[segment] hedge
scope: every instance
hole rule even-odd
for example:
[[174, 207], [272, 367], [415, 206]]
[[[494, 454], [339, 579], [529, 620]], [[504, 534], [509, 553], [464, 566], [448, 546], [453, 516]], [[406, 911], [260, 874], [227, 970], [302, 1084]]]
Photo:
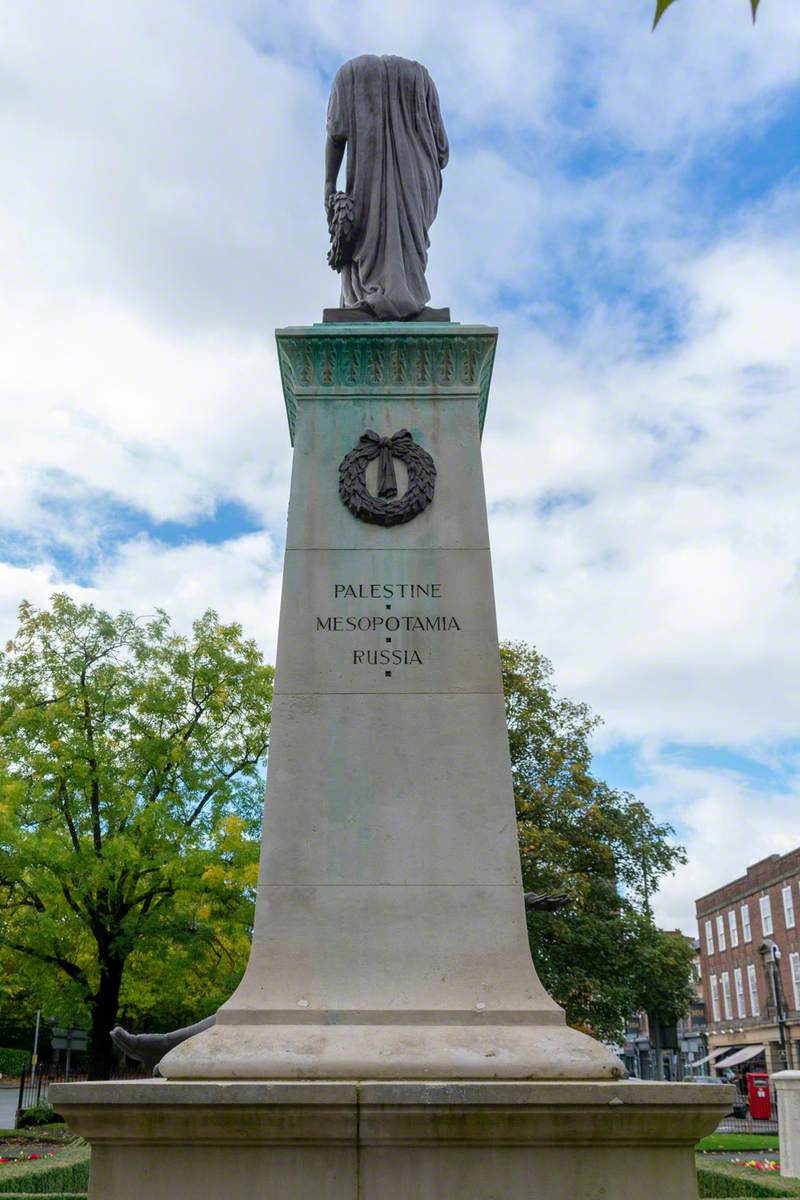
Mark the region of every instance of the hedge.
[[30, 1052], [20, 1049], [8, 1048], [0, 1047], [0, 1074], [17, 1076], [25, 1069], [29, 1067], [31, 1060]]
[[76, 1135], [70, 1132], [64, 1122], [60, 1118], [58, 1121], [48, 1125], [41, 1125], [29, 1128], [0, 1128], [0, 1139], [12, 1137], [52, 1143], [54, 1147], [64, 1146], [73, 1143], [77, 1140]]
[[35, 1193], [25, 1192], [23, 1193], [15, 1193], [15, 1200], [42, 1200], [43, 1195], [49, 1200], [87, 1200], [87, 1193], [83, 1192], [79, 1193], [72, 1192], [66, 1193], [62, 1192], [54, 1193]]
[[85, 1194], [88, 1189], [90, 1150], [86, 1144], [79, 1142], [67, 1147], [59, 1153], [56, 1161], [43, 1160], [12, 1165], [6, 1164], [0, 1167], [0, 1196], [11, 1195], [47, 1195], [53, 1198], [53, 1194], [74, 1193]]
[[800, 1197], [800, 1181], [791, 1179], [783, 1179], [778, 1175], [762, 1175], [753, 1169], [739, 1168], [730, 1163], [710, 1164], [704, 1163], [697, 1171], [700, 1198], [746, 1198], [752, 1200], [759, 1198], [789, 1198]]

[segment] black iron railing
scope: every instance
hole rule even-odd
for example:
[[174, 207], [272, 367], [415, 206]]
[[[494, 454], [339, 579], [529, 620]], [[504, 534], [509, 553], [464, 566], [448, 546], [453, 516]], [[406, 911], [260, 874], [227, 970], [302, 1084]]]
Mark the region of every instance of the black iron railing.
[[[21, 1073], [18, 1095], [17, 1111], [21, 1112], [25, 1110], [48, 1102], [50, 1083], [75, 1082], [87, 1081], [89, 1077], [85, 1072], [70, 1071], [68, 1075], [63, 1068], [54, 1068], [43, 1067], [35, 1070], [28, 1068]], [[115, 1069], [111, 1077], [115, 1079], [141, 1079], [147, 1077], [143, 1070], [129, 1069], [125, 1070]]]

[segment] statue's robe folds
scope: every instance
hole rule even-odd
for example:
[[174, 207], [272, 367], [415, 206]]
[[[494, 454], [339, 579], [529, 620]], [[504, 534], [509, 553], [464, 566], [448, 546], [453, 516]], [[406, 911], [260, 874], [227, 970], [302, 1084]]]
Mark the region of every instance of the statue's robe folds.
[[434, 82], [421, 64], [395, 56], [363, 55], [342, 65], [334, 80], [328, 109], [327, 134], [335, 143], [347, 143], [346, 190], [353, 200], [356, 235], [351, 263], [342, 268], [342, 306], [366, 308], [381, 320], [405, 319], [419, 314], [431, 296], [425, 278], [429, 242], [428, 231], [436, 215], [441, 187], [441, 171], [448, 161], [448, 144]]

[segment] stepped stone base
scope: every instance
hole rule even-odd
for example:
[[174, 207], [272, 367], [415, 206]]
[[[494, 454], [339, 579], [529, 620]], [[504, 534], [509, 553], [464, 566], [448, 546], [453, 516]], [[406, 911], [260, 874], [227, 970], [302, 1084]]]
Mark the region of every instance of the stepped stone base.
[[436, 1023], [336, 1023], [336, 1018], [349, 1014], [334, 1014], [331, 1024], [220, 1024], [176, 1047], [159, 1064], [160, 1075], [170, 1079], [285, 1080], [321, 1079], [352, 1080], [485, 1080], [615, 1080], [624, 1075], [618, 1059], [604, 1045], [565, 1024], [561, 1010], [539, 1012], [537, 1023], [515, 1024], [494, 1022], [463, 1024], [465, 1014], [453, 1013], [453, 1024]]
[[379, 1082], [238, 1083], [150, 1081], [52, 1085], [50, 1095], [55, 1108], [93, 1146], [89, 1200], [309, 1200], [576, 1200], [697, 1200], [693, 1147], [698, 1138], [711, 1132], [731, 1105], [732, 1087], [640, 1082], [439, 1083]]

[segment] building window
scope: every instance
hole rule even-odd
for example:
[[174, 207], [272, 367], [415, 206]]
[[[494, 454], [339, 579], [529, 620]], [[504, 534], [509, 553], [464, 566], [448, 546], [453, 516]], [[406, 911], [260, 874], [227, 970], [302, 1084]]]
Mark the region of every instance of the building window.
[[710, 975], [710, 985], [713, 1021], [716, 1023], [720, 1021], [720, 1011], [718, 987], [717, 975]]
[[760, 1009], [756, 971], [755, 966], [751, 963], [747, 965], [747, 972], [750, 1001], [751, 1013], [754, 1018], [760, 1016]]
[[731, 948], [737, 947], [739, 943], [738, 930], [735, 910], [731, 909], [728, 913], [728, 919], [730, 939]]
[[723, 972], [721, 976], [724, 1013], [727, 1020], [732, 1019], [732, 1013], [731, 994], [729, 972]]
[[749, 907], [746, 903], [740, 907], [740, 913], [742, 925], [743, 939], [745, 943], [751, 942], [752, 938]]
[[717, 944], [720, 951], [725, 951], [726, 947], [725, 930], [724, 919], [722, 914], [717, 914], [716, 918]]
[[794, 1006], [795, 1010], [800, 1010], [800, 953], [792, 953], [790, 956], [790, 964], [794, 995]]
[[763, 895], [759, 900], [762, 930], [764, 936], [770, 936], [773, 932], [773, 926], [771, 908], [771, 904], [769, 895]]
[[741, 1018], [746, 1018], [746, 1012], [743, 976], [741, 967], [737, 967], [734, 971], [734, 979], [736, 998], [737, 1017]]
[[710, 956], [714, 954], [714, 943], [712, 922], [709, 920], [705, 920], [705, 928], [707, 952]]
[[787, 886], [782, 888], [782, 895], [786, 929], [795, 928], [795, 917], [792, 890], [791, 886]]

